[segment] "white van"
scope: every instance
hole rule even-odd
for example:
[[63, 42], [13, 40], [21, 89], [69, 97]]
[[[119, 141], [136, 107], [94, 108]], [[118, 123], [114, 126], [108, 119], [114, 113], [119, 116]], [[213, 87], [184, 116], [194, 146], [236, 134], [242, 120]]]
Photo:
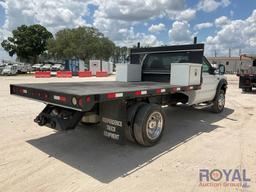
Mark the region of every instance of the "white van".
[[3, 75], [16, 75], [18, 72], [18, 66], [16, 65], [8, 65], [3, 69], [2, 74]]

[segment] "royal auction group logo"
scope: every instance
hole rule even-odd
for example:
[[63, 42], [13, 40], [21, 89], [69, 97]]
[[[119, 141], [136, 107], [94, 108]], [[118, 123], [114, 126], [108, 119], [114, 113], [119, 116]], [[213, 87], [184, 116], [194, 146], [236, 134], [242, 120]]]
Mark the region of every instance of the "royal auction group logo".
[[250, 186], [251, 179], [249, 178], [247, 174], [246, 169], [238, 170], [240, 169], [211, 169], [213, 170], [205, 169], [200, 169], [199, 172], [199, 182], [200, 180], [199, 186], [202, 187], [213, 187], [217, 188], [222, 187], [228, 188], [226, 187], [239, 188], [249, 188]]

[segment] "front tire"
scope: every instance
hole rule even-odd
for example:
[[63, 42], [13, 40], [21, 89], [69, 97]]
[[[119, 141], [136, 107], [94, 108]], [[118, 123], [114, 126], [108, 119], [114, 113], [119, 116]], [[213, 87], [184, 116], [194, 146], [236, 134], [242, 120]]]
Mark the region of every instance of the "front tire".
[[225, 91], [223, 90], [219, 90], [219, 91], [216, 96], [213, 102], [212, 111], [215, 113], [220, 113], [224, 110], [225, 106]]
[[163, 130], [164, 132], [165, 122], [165, 117], [161, 107], [159, 105], [153, 104], [146, 104], [140, 108], [135, 118], [134, 125], [134, 135], [137, 142], [143, 146], [152, 146], [159, 142], [162, 136]]

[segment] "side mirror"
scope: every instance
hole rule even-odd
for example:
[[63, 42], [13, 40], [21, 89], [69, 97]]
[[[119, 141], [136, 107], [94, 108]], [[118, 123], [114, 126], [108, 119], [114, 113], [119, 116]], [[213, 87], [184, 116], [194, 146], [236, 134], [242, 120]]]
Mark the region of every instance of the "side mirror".
[[220, 64], [218, 70], [219, 68], [219, 73], [220, 75], [224, 75], [225, 73], [225, 66], [226, 65]]

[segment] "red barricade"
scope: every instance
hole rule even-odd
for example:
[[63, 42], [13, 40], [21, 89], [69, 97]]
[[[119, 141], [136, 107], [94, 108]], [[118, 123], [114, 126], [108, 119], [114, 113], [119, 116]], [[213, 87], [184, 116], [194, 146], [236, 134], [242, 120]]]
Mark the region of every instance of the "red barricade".
[[70, 71], [57, 71], [56, 77], [61, 78], [72, 78], [72, 72]]
[[51, 76], [51, 72], [49, 71], [36, 71], [35, 73], [35, 77], [38, 78], [50, 78]]
[[104, 71], [97, 71], [96, 73], [96, 77], [107, 77], [108, 75], [108, 73]]
[[78, 74], [79, 77], [92, 77], [92, 72], [90, 71], [79, 71]]

